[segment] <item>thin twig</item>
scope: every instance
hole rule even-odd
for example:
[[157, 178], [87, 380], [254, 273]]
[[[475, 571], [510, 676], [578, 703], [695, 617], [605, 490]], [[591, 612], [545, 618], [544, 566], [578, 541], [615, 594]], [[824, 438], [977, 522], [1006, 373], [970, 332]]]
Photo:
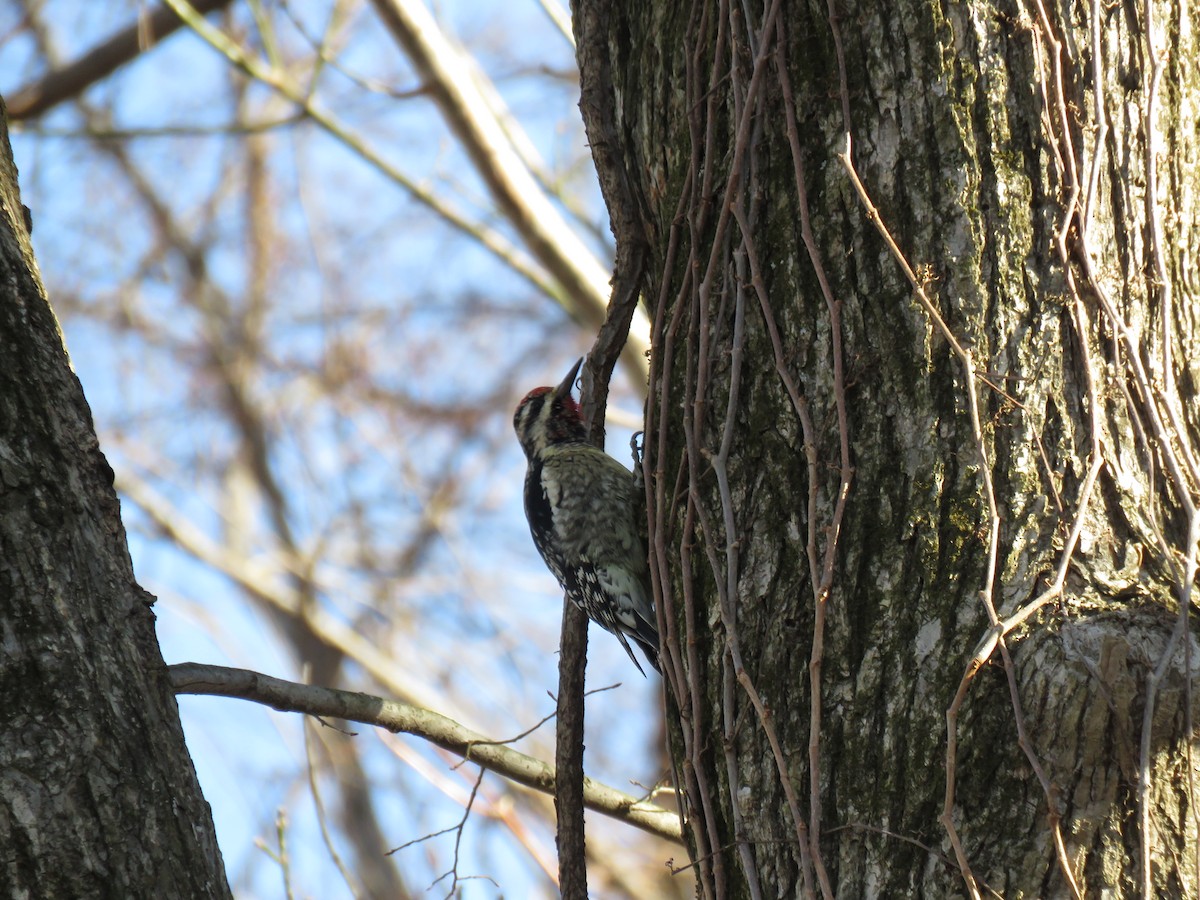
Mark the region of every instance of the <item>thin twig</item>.
[[323, 843], [351, 895], [356, 900], [361, 896], [360, 890], [334, 843], [328, 826], [327, 817], [319, 786], [316, 761], [313, 744], [312, 726], [306, 719], [303, 726], [306, 766], [310, 792], [312, 796]]

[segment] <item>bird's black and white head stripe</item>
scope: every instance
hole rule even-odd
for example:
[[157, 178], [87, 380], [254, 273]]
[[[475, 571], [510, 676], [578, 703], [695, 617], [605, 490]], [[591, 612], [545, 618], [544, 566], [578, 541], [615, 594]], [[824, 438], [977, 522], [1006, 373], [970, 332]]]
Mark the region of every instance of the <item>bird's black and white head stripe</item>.
[[529, 392], [518, 406], [514, 415], [513, 426], [526, 456], [531, 459], [551, 444], [586, 440], [586, 429], [583, 423], [579, 407], [572, 395], [575, 378], [582, 363], [580, 358], [575, 364], [561, 383], [556, 387], [538, 387]]

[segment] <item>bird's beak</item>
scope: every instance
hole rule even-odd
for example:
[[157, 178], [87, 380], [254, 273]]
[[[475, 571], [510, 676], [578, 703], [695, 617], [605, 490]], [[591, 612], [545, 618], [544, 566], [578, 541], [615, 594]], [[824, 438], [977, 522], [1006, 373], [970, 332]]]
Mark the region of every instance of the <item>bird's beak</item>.
[[584, 360], [582, 356], [573, 366], [564, 379], [557, 387], [555, 392], [558, 397], [563, 398], [571, 395], [577, 375]]

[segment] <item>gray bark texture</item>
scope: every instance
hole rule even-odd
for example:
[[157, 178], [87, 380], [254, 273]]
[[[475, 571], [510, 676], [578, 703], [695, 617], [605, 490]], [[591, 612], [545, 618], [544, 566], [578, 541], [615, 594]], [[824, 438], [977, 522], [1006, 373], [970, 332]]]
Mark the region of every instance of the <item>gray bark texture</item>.
[[619, 246], [648, 248], [643, 286], [655, 323], [645, 445], [651, 555], [663, 624], [671, 741], [695, 871], [704, 897], [1195, 897], [1198, 880], [1194, 677], [1200, 654], [1186, 611], [1200, 530], [1200, 280], [1197, 276], [1200, 16], [1194, 5], [1123, 2], [812, 3], [799, 0], [576, 0], [584, 116], [611, 207]]
[[98, 446], [90, 412], [65, 352], [34, 261], [5, 125], [0, 124], [0, 636], [0, 894], [15, 898], [218, 898], [230, 896], [211, 820], [183, 740], [177, 706], [156, 641], [150, 597], [135, 583], [110, 469]]

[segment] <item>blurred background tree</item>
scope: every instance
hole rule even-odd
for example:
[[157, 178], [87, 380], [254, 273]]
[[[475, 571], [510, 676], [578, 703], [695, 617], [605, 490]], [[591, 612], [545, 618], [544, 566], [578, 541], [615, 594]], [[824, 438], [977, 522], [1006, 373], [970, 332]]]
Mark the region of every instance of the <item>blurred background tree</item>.
[[[556, 0], [507, 4], [340, 0], [171, 3], [0, 2], [0, 72], [39, 263], [119, 490], [138, 580], [154, 594], [165, 661], [203, 660], [418, 702], [498, 739], [523, 733], [553, 710], [560, 593], [534, 552], [520, 508], [524, 462], [510, 429], [511, 410], [529, 387], [554, 381], [588, 345], [607, 298], [612, 241], [577, 111], [578, 87], [567, 12]], [[456, 891], [467, 897], [556, 895], [551, 803], [421, 743], [362, 728], [332, 729], [235, 701], [187, 697], [180, 704], [191, 752], [214, 816], [231, 883], [238, 896], [389, 897]], [[637, 795], [663, 778], [657, 680], [642, 681], [615, 642], [594, 642], [590, 668], [589, 695], [588, 774]], [[589, 832], [591, 884], [597, 896], [668, 896], [691, 888], [662, 864], [680, 850], [623, 826], [598, 820]], [[637, 321], [610, 407], [610, 447], [623, 448], [641, 415], [647, 327]], [[543, 726], [513, 745], [541, 759], [553, 759], [551, 729]]]

